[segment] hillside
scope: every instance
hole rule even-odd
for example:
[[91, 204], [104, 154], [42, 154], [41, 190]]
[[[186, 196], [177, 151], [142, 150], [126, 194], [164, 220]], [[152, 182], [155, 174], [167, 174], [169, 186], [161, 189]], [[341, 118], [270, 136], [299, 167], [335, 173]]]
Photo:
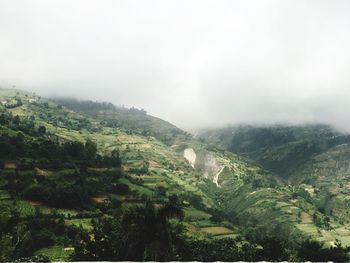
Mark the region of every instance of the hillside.
[[[109, 260], [113, 259], [136, 260], [166, 259], [203, 260], [204, 254], [214, 260], [280, 260], [307, 259], [308, 254], [300, 250], [310, 238], [325, 242], [325, 246], [319, 245], [319, 253], [325, 253], [329, 256], [342, 251], [328, 249], [340, 240], [345, 245], [350, 245], [350, 226], [346, 216], [348, 212], [346, 195], [348, 191], [346, 178], [343, 171], [347, 171], [345, 155], [340, 156], [333, 146], [347, 141], [348, 137], [337, 133], [326, 127], [311, 127], [309, 133], [299, 130], [283, 139], [284, 130], [278, 130], [279, 137], [270, 131], [257, 139], [253, 130], [239, 130], [239, 139], [233, 140], [221, 135], [207, 143], [193, 138], [187, 133], [167, 122], [149, 115], [143, 110], [120, 108], [111, 104], [69, 99], [47, 99], [31, 93], [15, 90], [0, 90], [0, 160], [4, 167], [0, 171], [0, 196], [4, 220], [0, 246], [10, 253], [0, 255], [5, 259], [27, 260], [36, 256], [51, 260]], [[150, 232], [145, 232], [144, 238], [160, 230], [153, 224], [164, 209], [170, 208], [184, 211], [183, 219], [178, 222], [173, 218], [182, 213], [173, 213], [161, 227], [167, 226], [173, 238], [179, 242], [171, 253], [163, 254], [164, 250], [153, 248], [160, 237], [154, 237], [155, 243], [149, 248], [146, 240], [143, 249], [139, 245], [140, 236], [132, 240], [139, 254], [126, 250], [121, 256], [118, 251], [104, 252], [101, 257], [88, 251], [106, 246], [105, 239], [122, 240], [125, 236], [108, 237], [101, 229], [119, 229], [120, 234], [130, 228], [135, 231], [136, 219], [150, 223]], [[336, 162], [339, 177], [343, 178], [342, 187], [344, 201], [331, 196], [335, 188], [324, 194], [320, 178], [328, 176], [306, 172], [316, 170], [317, 159], [325, 174], [335, 167], [331, 165]], [[298, 178], [300, 173], [296, 168], [304, 167], [303, 184], [291, 185], [274, 174], [282, 170], [283, 164], [291, 177]], [[221, 242], [235, 242], [229, 249], [233, 255], [222, 258], [222, 253], [210, 255], [206, 245], [223, 249]], [[233, 153], [216, 146], [225, 144], [225, 140], [232, 141], [227, 150], [240, 149]], [[286, 149], [293, 149], [277, 162], [275, 156]], [[281, 248], [279, 252], [269, 251], [268, 247], [274, 246], [276, 241]], [[332, 151], [332, 158], [326, 158], [327, 151]], [[260, 165], [250, 162], [247, 157], [257, 161]], [[140, 229], [136, 232], [126, 232], [125, 235], [145, 231]], [[300, 148], [309, 150], [296, 154]], [[127, 246], [130, 250], [131, 243], [119, 244]], [[152, 213], [154, 220], [146, 220]], [[17, 244], [13, 241], [18, 237], [21, 241]], [[290, 240], [285, 240], [286, 235], [291, 236]], [[326, 159], [329, 165], [322, 166]], [[312, 177], [317, 179], [313, 184]]]
[[[321, 222], [318, 216], [322, 216], [334, 224], [329, 227], [328, 234], [322, 229], [304, 225], [299, 226], [310, 233], [318, 234], [329, 240], [338, 240], [348, 245], [349, 240], [349, 205], [349, 189], [348, 185], [350, 181], [349, 164], [350, 157], [349, 152], [349, 135], [338, 132], [331, 127], [324, 125], [310, 125], [306, 126], [281, 126], [263, 127], [245, 126], [233, 127], [217, 130], [204, 131], [198, 137], [212, 145], [218, 145], [223, 148], [242, 155], [253, 160], [256, 164], [270, 172], [277, 178], [281, 178], [290, 189], [298, 189], [298, 195], [303, 196], [307, 209], [302, 212], [302, 222], [312, 222], [318, 227]], [[312, 213], [309, 209], [315, 210]]]
[[53, 98], [53, 101], [68, 108], [77, 112], [82, 113], [100, 121], [100, 125], [113, 128], [119, 128], [128, 133], [132, 133], [145, 136], [152, 136], [166, 144], [170, 145], [174, 143], [175, 139], [180, 137], [189, 138], [187, 133], [181, 130], [175, 126], [165, 121], [150, 115], [143, 109], [119, 107], [107, 102], [101, 103], [90, 101], [81, 101], [74, 99]]
[[333, 147], [347, 143], [350, 143], [350, 135], [338, 132], [331, 127], [326, 125], [307, 125], [303, 126], [269, 126], [265, 127], [245, 126], [238, 126], [217, 130], [210, 130], [202, 132], [199, 136], [204, 139], [209, 143], [215, 145], [219, 145], [223, 148], [235, 153], [245, 156], [268, 170], [281, 177], [285, 178], [289, 178], [298, 167], [317, 155], [325, 152]]

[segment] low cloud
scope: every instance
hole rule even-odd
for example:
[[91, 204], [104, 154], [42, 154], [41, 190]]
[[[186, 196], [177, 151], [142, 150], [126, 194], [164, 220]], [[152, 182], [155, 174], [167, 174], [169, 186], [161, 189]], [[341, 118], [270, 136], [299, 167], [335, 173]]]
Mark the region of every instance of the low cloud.
[[170, 121], [184, 128], [193, 128], [241, 123], [329, 123], [343, 130], [350, 131], [349, 115], [350, 111], [350, 76], [348, 72], [350, 65], [350, 3], [346, 1], [293, 1], [266, 0], [216, 1], [197, 0], [193, 1], [116, 1], [58, 0], [54, 1], [34, 0], [26, 1], [10, 0], [0, 0], [0, 87], [8, 87], [14, 85], [18, 88], [36, 91], [47, 96], [72, 96], [85, 99], [112, 101], [116, 104], [144, 108], [150, 113]]

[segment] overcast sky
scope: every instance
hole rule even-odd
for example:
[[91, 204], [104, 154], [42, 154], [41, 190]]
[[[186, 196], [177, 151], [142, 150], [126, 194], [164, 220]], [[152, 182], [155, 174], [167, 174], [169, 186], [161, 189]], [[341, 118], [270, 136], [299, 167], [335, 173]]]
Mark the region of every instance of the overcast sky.
[[151, 114], [168, 120], [183, 128], [223, 125], [231, 123], [320, 122], [333, 124], [342, 129], [350, 130], [350, 1], [264, 0], [199, 1], [181, 0], [97, 1], [80, 0], [34, 1], [0, 0], [0, 87], [8, 87], [14, 85], [18, 88], [37, 92], [46, 96], [72, 96], [87, 99], [111, 101], [116, 104], [144, 108]]

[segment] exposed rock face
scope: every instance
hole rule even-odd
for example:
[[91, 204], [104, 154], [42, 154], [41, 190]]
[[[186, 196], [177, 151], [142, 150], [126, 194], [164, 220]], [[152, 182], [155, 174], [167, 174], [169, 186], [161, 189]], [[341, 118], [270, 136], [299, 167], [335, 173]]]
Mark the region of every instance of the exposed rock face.
[[204, 177], [208, 179], [209, 179], [215, 183], [217, 187], [220, 187], [219, 182], [218, 184], [219, 176], [225, 167], [221, 165], [213, 154], [206, 152], [205, 153], [202, 159], [200, 154], [198, 158], [196, 153], [193, 148], [186, 148], [184, 151], [184, 155], [185, 159], [189, 162], [192, 167], [195, 168], [195, 164], [197, 170], [202, 172]]
[[17, 162], [12, 160], [6, 160], [3, 165], [4, 169], [16, 169], [17, 167]]
[[185, 159], [189, 162], [192, 167], [194, 168], [196, 160], [196, 154], [194, 150], [192, 149], [194, 148], [188, 148], [184, 150], [184, 155]]

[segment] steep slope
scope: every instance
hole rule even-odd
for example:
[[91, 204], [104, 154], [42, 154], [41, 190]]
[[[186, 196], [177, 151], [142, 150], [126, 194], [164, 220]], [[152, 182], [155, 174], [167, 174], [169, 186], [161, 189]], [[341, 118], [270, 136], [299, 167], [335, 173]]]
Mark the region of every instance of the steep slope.
[[[51, 174], [53, 179], [57, 174], [66, 174], [71, 178], [77, 169], [87, 171], [87, 175], [92, 181], [97, 180], [96, 175], [104, 171], [112, 171], [113, 167], [95, 161], [87, 167], [83, 168], [85, 156], [73, 155], [65, 151], [71, 143], [79, 142], [83, 145], [89, 141], [96, 142], [98, 158], [103, 160], [117, 152], [120, 156], [125, 176], [112, 182], [114, 184], [127, 185], [130, 190], [130, 194], [114, 194], [109, 189], [104, 193], [103, 187], [90, 196], [92, 204], [95, 200], [110, 201], [114, 198], [120, 199], [124, 205], [141, 203], [147, 198], [151, 198], [156, 202], [160, 202], [175, 194], [189, 207], [186, 209], [189, 226], [195, 226], [194, 232], [210, 232], [211, 227], [222, 226], [223, 217], [220, 222], [213, 222], [209, 220], [213, 211], [220, 210], [215, 194], [220, 185], [224, 183], [220, 170], [235, 169], [236, 173], [243, 174], [245, 169], [257, 169], [245, 163], [236, 156], [227, 153], [223, 154], [205, 149], [205, 145], [193, 140], [178, 128], [160, 120], [143, 114], [136, 113], [137, 118], [145, 118], [153, 128], [149, 131], [147, 126], [140, 126], [143, 130], [129, 128], [136, 122], [133, 116], [129, 122], [130, 113], [115, 128], [104, 123], [115, 118], [110, 116], [95, 116], [95, 112], [75, 111], [52, 101], [33, 94], [20, 91], [8, 90], [1, 90], [0, 94], [3, 102], [1, 108], [3, 120], [2, 125], [3, 146], [2, 162], [15, 159], [21, 172], [26, 173], [32, 171], [43, 174]], [[151, 135], [156, 127], [164, 127], [167, 131], [176, 130], [166, 142], [173, 141], [177, 143], [170, 147]], [[185, 158], [184, 153], [188, 147], [195, 150], [198, 157], [192, 166]], [[18, 134], [22, 137], [20, 147], [11, 148], [7, 145], [12, 140], [17, 140]], [[29, 182], [28, 190], [26, 186], [22, 191], [27, 192], [37, 184], [34, 179], [33, 184]], [[77, 144], [73, 151], [79, 152], [83, 146]], [[13, 107], [8, 105], [10, 101], [15, 102]], [[225, 232], [232, 233], [233, 226]], [[93, 103], [94, 107], [98, 108], [99, 103]], [[45, 208], [51, 205], [43, 202]], [[37, 200], [26, 200], [31, 202]]]
[[[148, 132], [147, 127], [140, 133], [138, 129], [130, 130], [129, 117], [125, 117], [123, 121], [116, 127], [104, 126], [104, 122], [114, 117], [102, 115], [96, 116], [96, 111], [91, 110], [85, 113], [84, 107], [90, 109], [90, 105], [97, 109], [106, 108], [114, 108], [105, 104], [99, 105], [98, 103], [70, 101], [73, 106], [79, 108], [80, 114], [49, 100], [31, 94], [18, 91], [4, 90], [2, 94], [3, 100], [21, 100], [21, 106], [6, 109], [13, 115], [18, 115], [25, 119], [32, 119], [35, 126], [46, 126], [47, 136], [56, 136], [58, 142], [73, 141], [85, 142], [88, 138], [97, 143], [98, 154], [107, 155], [118, 149], [121, 156], [124, 170], [145, 184], [142, 186], [152, 191], [145, 191], [152, 194], [159, 187], [163, 187], [170, 193], [187, 196], [183, 199], [193, 199], [196, 204], [197, 208], [209, 209], [213, 208], [219, 209], [215, 194], [223, 186], [230, 188], [237, 187], [254, 181], [255, 177], [260, 178], [259, 172], [261, 169], [247, 163], [237, 156], [226, 152], [220, 152], [213, 149], [209, 149], [203, 144], [184, 135], [183, 131], [177, 132], [171, 139], [177, 143], [169, 147], [152, 136], [141, 135]], [[158, 119], [156, 124], [149, 124], [156, 127], [163, 126], [168, 129], [178, 129]], [[196, 157], [191, 163], [186, 161], [185, 154], [189, 148]], [[150, 117], [145, 114], [135, 113], [140, 118], [144, 117], [148, 121]], [[262, 178], [267, 181], [273, 178]], [[200, 197], [192, 198], [191, 195]], [[133, 117], [130, 122], [134, 123]], [[266, 183], [267, 185], [276, 183]]]
[[90, 101], [80, 101], [73, 99], [54, 98], [53, 101], [70, 109], [88, 116], [100, 121], [100, 124], [106, 127], [119, 128], [129, 134], [131, 133], [146, 136], [152, 136], [166, 144], [169, 145], [173, 144], [178, 137], [189, 138], [189, 135], [175, 126], [165, 121], [150, 115], [143, 109], [119, 107], [109, 103], [101, 103]]
[[[276, 179], [281, 177], [286, 179], [286, 194], [277, 198], [278, 193], [272, 194], [272, 199], [276, 197], [276, 203], [267, 207], [278, 207], [289, 194], [289, 201], [296, 206], [290, 206], [291, 210], [302, 208], [297, 213], [296, 222], [299, 229], [316, 237], [321, 240], [327, 240], [331, 245], [337, 240], [349, 245], [350, 224], [348, 217], [350, 212], [349, 201], [349, 165], [350, 161], [349, 148], [349, 135], [338, 132], [328, 126], [322, 125], [306, 126], [282, 126], [262, 127], [246, 126], [234, 127], [218, 130], [204, 131], [198, 136], [212, 145], [217, 145], [221, 147], [240, 154], [252, 159], [264, 169], [272, 171]], [[242, 203], [252, 201], [254, 194], [248, 198], [240, 200]], [[282, 220], [286, 221], [293, 219], [292, 213]], [[260, 191], [266, 191], [265, 187]], [[228, 192], [226, 196], [231, 196]], [[265, 192], [264, 196], [269, 195]]]
[[[314, 214], [323, 220], [324, 214], [315, 202], [306, 194], [311, 185], [290, 186], [261, 167], [234, 153], [214, 147], [193, 138], [171, 124], [136, 110], [120, 109], [105, 103], [85, 102], [78, 102], [74, 100], [55, 101], [43, 98], [34, 94], [12, 90], [0, 90], [1, 103], [0, 131], [1, 135], [0, 159], [6, 169], [1, 169], [0, 195], [3, 202], [12, 202], [17, 199], [16, 206], [23, 212], [22, 216], [33, 215], [37, 209], [43, 213], [58, 213], [64, 216], [66, 225], [82, 225], [87, 229], [91, 229], [91, 219], [120, 205], [127, 207], [142, 204], [147, 198], [157, 205], [177, 198], [185, 208], [185, 225], [190, 235], [202, 238], [208, 235], [219, 237], [233, 237], [239, 234], [246, 236], [260, 228], [278, 224], [288, 225], [301, 236], [305, 234], [324, 241], [334, 242], [325, 238], [322, 231], [329, 234], [328, 226], [304, 220]], [[330, 222], [336, 229], [340, 228], [339, 218], [331, 217]], [[350, 234], [344, 230], [344, 243]], [[11, 164], [17, 168], [12, 170]]]
[[343, 144], [332, 148], [325, 152], [315, 156], [297, 169], [292, 176], [295, 180], [308, 185], [312, 195], [319, 210], [328, 215], [335, 218], [340, 222], [350, 223], [349, 217], [350, 211], [349, 212], [350, 176], [350, 144]]
[[205, 131], [198, 135], [213, 145], [218, 145], [232, 152], [243, 155], [256, 162], [266, 169], [284, 178], [290, 177], [294, 170], [311, 158], [328, 150], [335, 146], [350, 142], [350, 136], [336, 131], [331, 127], [324, 125], [308, 125], [304, 126], [277, 126], [265, 127], [243, 126], [230, 127], [225, 129]]

